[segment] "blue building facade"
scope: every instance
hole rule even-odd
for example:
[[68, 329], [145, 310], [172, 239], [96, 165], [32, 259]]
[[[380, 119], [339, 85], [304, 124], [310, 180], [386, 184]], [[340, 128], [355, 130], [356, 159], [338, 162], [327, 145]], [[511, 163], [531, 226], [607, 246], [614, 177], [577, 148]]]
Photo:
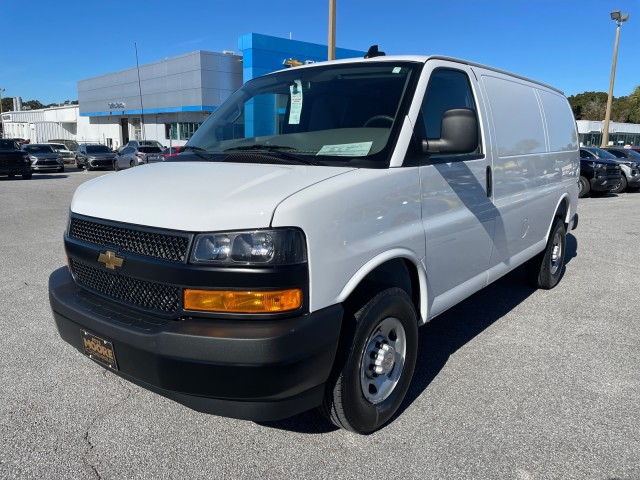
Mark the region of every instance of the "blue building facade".
[[[79, 114], [77, 136], [79, 141], [97, 140], [110, 146], [124, 145], [128, 140], [138, 139], [157, 140], [166, 145], [185, 144], [199, 125], [245, 82], [259, 76], [287, 67], [288, 60], [304, 63], [324, 61], [328, 55], [328, 46], [252, 33], [238, 37], [238, 52], [216, 52], [198, 51], [79, 81], [78, 86]], [[275, 124], [275, 104], [252, 104], [247, 108], [245, 132], [251, 135], [259, 135], [273, 131]], [[336, 48], [336, 59], [363, 57], [364, 51]]]

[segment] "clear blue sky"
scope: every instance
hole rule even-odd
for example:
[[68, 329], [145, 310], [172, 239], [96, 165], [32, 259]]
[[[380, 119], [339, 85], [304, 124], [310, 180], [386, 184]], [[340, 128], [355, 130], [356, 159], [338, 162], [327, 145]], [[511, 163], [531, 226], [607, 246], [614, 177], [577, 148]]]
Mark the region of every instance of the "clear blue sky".
[[[322, 44], [327, 44], [329, 0], [304, 0], [296, 2], [279, 0], [193, 0], [180, 2], [162, 0], [56, 1], [46, 0], [18, 1], [0, 0], [2, 42], [0, 46], [0, 88], [6, 88], [3, 97], [21, 96], [25, 101], [36, 99], [46, 104], [77, 99], [77, 81], [136, 66], [134, 43], [137, 43], [140, 65], [197, 50], [236, 50], [239, 35], [252, 32]], [[614, 96], [629, 95], [640, 83], [640, 0], [337, 0], [337, 47], [365, 50], [373, 43], [389, 54], [436, 54], [453, 56], [487, 64], [551, 84], [569, 95], [590, 91], [608, 91], [616, 25], [610, 18], [609, 12], [617, 9], [631, 16], [622, 27]]]

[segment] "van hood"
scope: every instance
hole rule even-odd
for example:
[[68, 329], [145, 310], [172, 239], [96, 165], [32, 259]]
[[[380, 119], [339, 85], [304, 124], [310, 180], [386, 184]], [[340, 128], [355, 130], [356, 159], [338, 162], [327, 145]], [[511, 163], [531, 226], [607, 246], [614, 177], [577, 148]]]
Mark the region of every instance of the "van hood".
[[105, 175], [84, 183], [76, 190], [71, 205], [71, 212], [112, 221], [192, 232], [263, 228], [269, 227], [274, 211], [283, 200], [301, 190], [335, 176], [347, 173], [355, 169], [335, 167], [189, 162], [172, 162], [145, 165], [120, 172]]

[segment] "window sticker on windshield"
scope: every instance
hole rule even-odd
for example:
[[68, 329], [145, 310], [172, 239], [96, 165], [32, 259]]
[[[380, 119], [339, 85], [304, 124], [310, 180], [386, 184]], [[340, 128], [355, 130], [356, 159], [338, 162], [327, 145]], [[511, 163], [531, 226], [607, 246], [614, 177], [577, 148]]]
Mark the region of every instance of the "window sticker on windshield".
[[392, 73], [396, 74], [401, 72], [401, 67], [394, 67], [394, 70], [393, 68]]
[[303, 98], [301, 80], [295, 80], [290, 86], [291, 104], [290, 109], [289, 124], [296, 125], [300, 123], [300, 117], [302, 108], [302, 104]]
[[363, 142], [346, 144], [326, 145], [321, 148], [317, 154], [318, 155], [347, 156], [365, 156], [369, 154], [373, 141], [368, 142]]

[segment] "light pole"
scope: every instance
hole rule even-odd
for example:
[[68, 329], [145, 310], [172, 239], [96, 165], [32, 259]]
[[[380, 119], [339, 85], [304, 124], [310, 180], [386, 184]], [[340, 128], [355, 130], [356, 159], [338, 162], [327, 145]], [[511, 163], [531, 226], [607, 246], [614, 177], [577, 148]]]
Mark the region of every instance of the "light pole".
[[612, 66], [606, 111], [601, 146], [602, 148], [607, 147], [609, 135], [609, 127], [611, 112], [616, 65], [621, 24], [629, 19], [629, 14], [623, 14], [618, 10], [611, 12], [611, 19], [615, 21], [617, 25]]
[[2, 116], [3, 118], [2, 98], [2, 93], [6, 92], [4, 88], [0, 88], [0, 126], [2, 126], [2, 130], [0, 134], [0, 138], [3, 138], [4, 136], [4, 126]]
[[329, 0], [329, 11], [328, 44], [328, 60], [335, 60], [335, 53], [336, 31], [336, 0]]

